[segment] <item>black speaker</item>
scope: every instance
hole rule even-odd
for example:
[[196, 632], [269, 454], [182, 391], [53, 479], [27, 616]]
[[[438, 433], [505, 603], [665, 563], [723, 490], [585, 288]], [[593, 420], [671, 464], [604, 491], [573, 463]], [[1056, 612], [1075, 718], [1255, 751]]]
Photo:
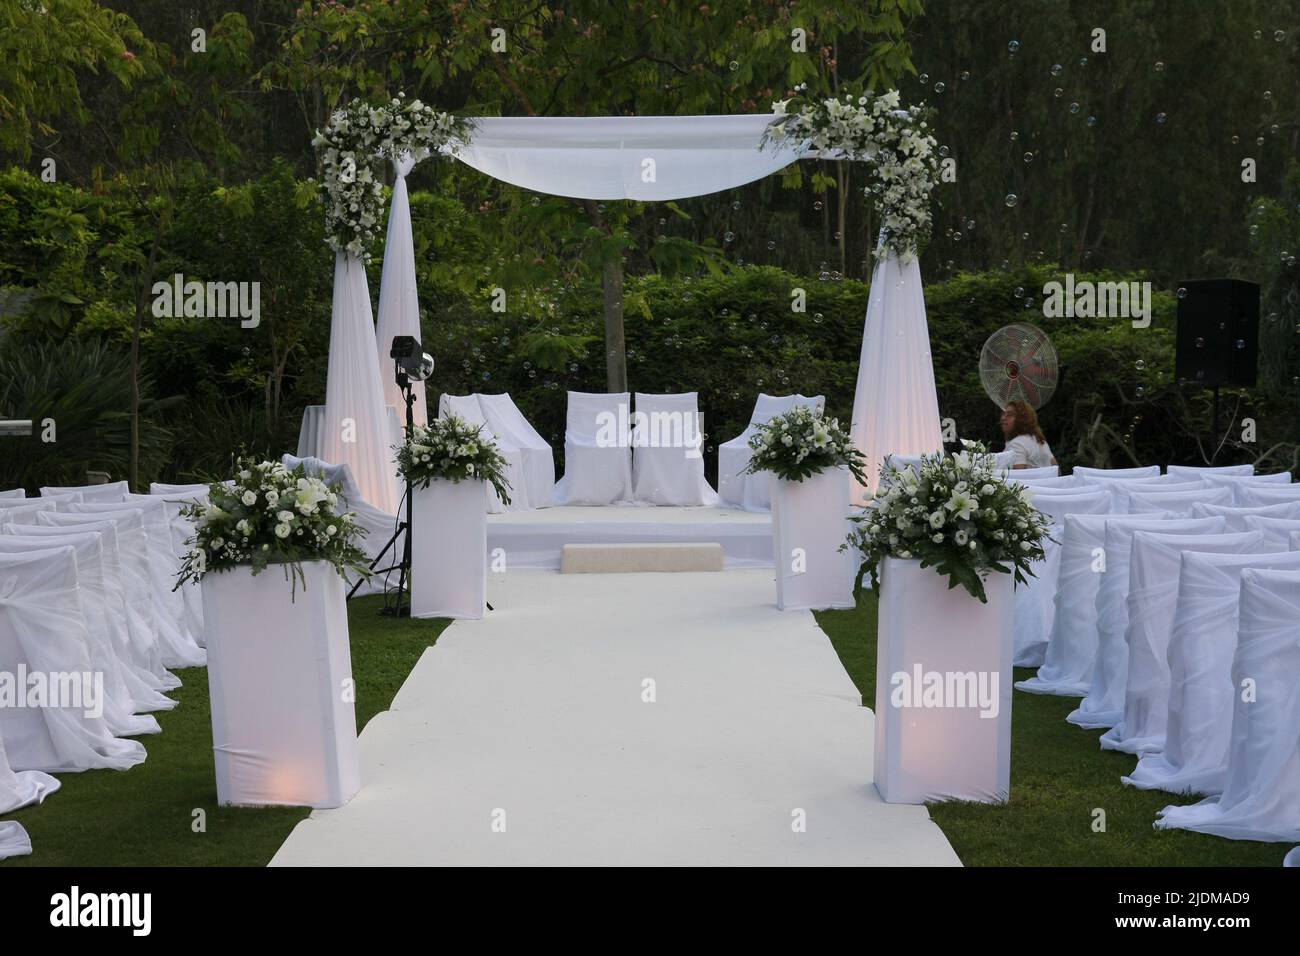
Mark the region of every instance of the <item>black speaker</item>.
[[1178, 286], [1176, 356], [1176, 376], [1179, 381], [1210, 386], [1229, 385], [1250, 387], [1256, 385], [1259, 326], [1260, 288], [1257, 284], [1235, 279], [1210, 279], [1180, 282]]

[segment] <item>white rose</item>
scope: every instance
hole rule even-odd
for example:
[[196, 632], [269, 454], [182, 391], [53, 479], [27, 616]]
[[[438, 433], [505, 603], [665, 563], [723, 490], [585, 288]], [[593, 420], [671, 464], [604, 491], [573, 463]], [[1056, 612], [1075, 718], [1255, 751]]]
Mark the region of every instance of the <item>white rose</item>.
[[289, 525], [281, 523], [276, 525], [275, 530], [275, 534], [280, 538], [285, 538], [289, 536], [291, 530]]
[[256, 493], [252, 491], [246, 491], [242, 496], [241, 500], [244, 505], [251, 506], [256, 503], [257, 497]]

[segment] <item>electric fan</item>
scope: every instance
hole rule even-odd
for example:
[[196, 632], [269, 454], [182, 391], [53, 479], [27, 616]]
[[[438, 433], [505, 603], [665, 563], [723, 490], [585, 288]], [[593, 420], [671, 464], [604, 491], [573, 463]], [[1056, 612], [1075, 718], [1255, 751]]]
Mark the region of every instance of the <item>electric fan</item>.
[[998, 329], [984, 344], [980, 358], [980, 377], [987, 394], [999, 408], [1005, 408], [1010, 401], [1024, 400], [1037, 410], [1051, 398], [1058, 381], [1058, 363], [1057, 354], [1047, 334], [1035, 326], [1025, 323], [1017, 323]]

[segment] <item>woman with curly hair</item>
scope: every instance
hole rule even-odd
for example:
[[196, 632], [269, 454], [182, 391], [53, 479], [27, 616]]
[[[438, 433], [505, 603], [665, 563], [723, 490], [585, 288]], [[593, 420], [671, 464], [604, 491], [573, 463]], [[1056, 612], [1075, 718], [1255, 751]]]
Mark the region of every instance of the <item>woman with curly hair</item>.
[[1024, 401], [1017, 400], [1007, 404], [1002, 413], [1000, 424], [1006, 441], [1005, 450], [1015, 452], [1014, 469], [1036, 468], [1058, 464], [1046, 440], [1033, 407]]

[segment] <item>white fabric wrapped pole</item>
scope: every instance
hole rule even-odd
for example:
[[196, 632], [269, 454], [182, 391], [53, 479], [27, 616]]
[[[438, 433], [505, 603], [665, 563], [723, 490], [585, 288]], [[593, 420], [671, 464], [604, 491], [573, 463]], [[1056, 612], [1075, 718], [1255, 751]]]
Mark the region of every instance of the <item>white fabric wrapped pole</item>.
[[1300, 552], [1236, 555], [1187, 553], [1182, 556], [1177, 607], [1168, 650], [1170, 681], [1164, 750], [1143, 755], [1131, 774], [1122, 778], [1123, 783], [1142, 789], [1160, 789], [1175, 793], [1213, 794], [1222, 792], [1226, 779], [1233, 710], [1238, 689], [1232, 684], [1232, 662], [1236, 647], [1241, 575], [1246, 568], [1300, 571]]
[[[409, 154], [404, 154], [393, 161], [394, 178], [381, 276], [376, 341], [378, 362], [381, 373], [392, 366], [390, 353], [393, 337], [401, 335], [413, 336], [417, 341], [422, 340], [419, 311], [412, 225], [406, 177], [416, 164]], [[424, 426], [430, 417], [426, 403], [425, 381], [411, 382], [415, 403], [412, 410], [415, 424]], [[404, 400], [394, 375], [381, 375], [385, 403], [404, 412]]]
[[854, 398], [851, 433], [855, 445], [865, 456], [866, 482], [863, 486], [852, 480], [852, 502], [866, 505], [876, 490], [881, 462], [887, 454], [914, 455], [934, 453], [942, 450], [942, 434], [919, 263], [914, 259], [905, 262], [893, 251], [877, 259], [872, 277]]
[[1238, 840], [1300, 842], [1300, 728], [1300, 642], [1296, 638], [1296, 622], [1300, 620], [1300, 572], [1246, 569], [1241, 574], [1238, 638], [1232, 665], [1231, 686], [1238, 692], [1248, 680], [1253, 682], [1255, 694], [1246, 700], [1240, 692], [1234, 693], [1227, 770], [1222, 794], [1189, 806], [1164, 807], [1155, 825], [1159, 828], [1181, 828]]
[[1212, 534], [1224, 532], [1223, 518], [1175, 519], [1166, 517], [1151, 522], [1131, 523], [1108, 522], [1105, 534], [1105, 565], [1096, 597], [1097, 611], [1098, 648], [1089, 692], [1078, 708], [1065, 717], [1069, 722], [1086, 729], [1108, 729], [1122, 720], [1128, 668], [1128, 647], [1126, 639], [1132, 544], [1134, 534], [1140, 530], [1169, 534]]
[[318, 457], [331, 462], [349, 464], [366, 501], [385, 512], [396, 513], [399, 495], [392, 439], [381, 374], [365, 268], [358, 257], [340, 252], [336, 257], [326, 398], [325, 425]]
[[1232, 495], [1228, 488], [1202, 487], [1197, 489], [1150, 492], [1143, 490], [1129, 492], [1129, 514], [1143, 514], [1159, 511], [1164, 511], [1178, 517], [1190, 517], [1194, 506], [1199, 503], [1225, 505], [1231, 503]]
[[1199, 503], [1193, 507], [1193, 517], [1220, 516], [1225, 518], [1227, 531], [1247, 531], [1246, 517], [1255, 516], [1265, 518], [1300, 519], [1300, 501], [1262, 506], [1236, 506], [1214, 505]]
[[1099, 739], [1101, 748], [1139, 755], [1164, 748], [1169, 686], [1168, 644], [1177, 608], [1178, 576], [1182, 553], [1189, 551], [1208, 553], [1239, 554], [1257, 552], [1263, 537], [1257, 533], [1233, 533], [1202, 535], [1184, 535], [1142, 531], [1135, 533], [1130, 561], [1129, 618], [1126, 636], [1129, 652], [1123, 718]]

